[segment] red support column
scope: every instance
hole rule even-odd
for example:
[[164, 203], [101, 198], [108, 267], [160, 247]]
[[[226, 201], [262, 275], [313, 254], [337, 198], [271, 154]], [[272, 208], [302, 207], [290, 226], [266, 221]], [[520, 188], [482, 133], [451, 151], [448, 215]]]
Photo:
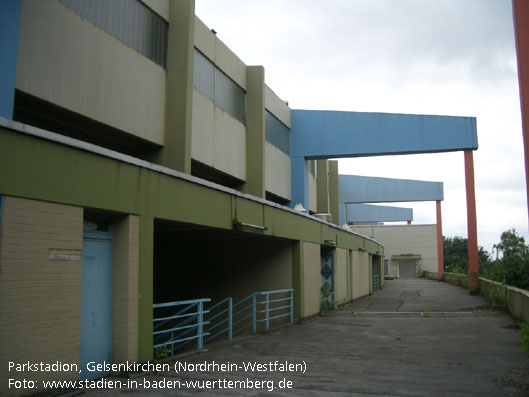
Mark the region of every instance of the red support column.
[[527, 195], [528, 211], [529, 213], [529, 120], [529, 2], [526, 0], [512, 0], [515, 41], [517, 54], [519, 86], [521, 107], [521, 115], [525, 157], [526, 185]]
[[471, 150], [465, 150], [464, 154], [465, 170], [466, 193], [467, 203], [467, 219], [468, 241], [469, 278], [469, 289], [477, 289], [479, 285], [478, 249], [477, 240], [477, 226], [476, 213], [475, 190], [474, 174], [473, 153]]
[[436, 203], [437, 230], [437, 243], [438, 265], [438, 280], [441, 281], [444, 276], [444, 251], [443, 247], [442, 224], [441, 201], [437, 200]]

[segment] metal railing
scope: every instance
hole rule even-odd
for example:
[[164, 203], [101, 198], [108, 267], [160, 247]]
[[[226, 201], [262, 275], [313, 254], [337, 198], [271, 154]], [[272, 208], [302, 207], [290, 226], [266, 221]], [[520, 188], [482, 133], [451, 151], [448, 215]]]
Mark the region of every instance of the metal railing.
[[[174, 355], [176, 350], [184, 344], [196, 339], [197, 343], [197, 349], [202, 350], [204, 341], [204, 337], [210, 334], [204, 331], [204, 326], [210, 323], [204, 320], [204, 315], [208, 314], [210, 310], [204, 310], [204, 303], [212, 301], [208, 298], [191, 300], [163, 303], [153, 305], [153, 335], [154, 341], [153, 348], [156, 349], [170, 346], [172, 355]], [[190, 336], [186, 336], [193, 332], [196, 329], [196, 334]], [[157, 312], [163, 317], [155, 317]], [[175, 308], [180, 308], [180, 310], [173, 312]], [[196, 308], [196, 311], [189, 311]]]
[[[274, 291], [256, 292], [235, 303], [231, 297], [226, 298], [205, 310], [204, 305], [212, 299], [201, 299], [155, 304], [153, 306], [153, 312], [162, 312], [160, 317], [153, 316], [153, 331], [154, 349], [170, 346], [172, 356], [185, 345], [196, 339], [198, 351], [203, 348], [203, 344], [216, 339], [225, 338], [232, 341], [233, 336], [251, 327], [251, 333], [257, 333], [258, 323], [264, 323], [264, 331], [270, 331], [270, 321], [289, 316], [290, 325], [294, 322], [293, 309], [294, 289], [284, 289]], [[174, 313], [174, 308], [181, 308]], [[281, 298], [281, 294], [289, 296]]]
[[[208, 329], [209, 336], [203, 342], [208, 342], [220, 336], [225, 333], [227, 333], [227, 339], [232, 340], [233, 307], [233, 301], [232, 297], [228, 297], [214, 305], [209, 308], [210, 316], [208, 317], [208, 321], [211, 325]], [[224, 324], [227, 324], [225, 328], [217, 329]], [[228, 306], [221, 310], [222, 306], [226, 304]], [[218, 310], [214, 315], [213, 313]], [[213, 333], [214, 329], [216, 331]]]
[[[265, 332], [270, 330], [270, 321], [288, 316], [292, 325], [293, 321], [293, 289], [284, 289], [280, 290], [261, 292], [256, 292], [248, 296], [236, 303], [232, 303], [231, 298], [227, 298], [209, 309], [211, 312], [218, 306], [228, 302], [228, 308], [208, 318], [211, 324], [212, 324], [208, 330], [211, 334], [208, 341], [226, 333], [229, 341], [234, 336], [251, 327], [252, 333], [256, 333], [258, 323], [264, 323]], [[224, 313], [228, 317], [214, 324], [214, 320], [222, 316]], [[276, 297], [281, 294], [288, 294], [288, 297]], [[225, 328], [216, 329], [223, 324], [225, 324]], [[212, 333], [214, 329], [216, 332]]]
[[[258, 292], [254, 293], [253, 306], [253, 333], [256, 333], [257, 322], [265, 322], [265, 331], [269, 331], [269, 324], [271, 320], [277, 319], [288, 316], [290, 317], [290, 323], [293, 324], [293, 289], [285, 289], [283, 290], [279, 290], [263, 292]], [[270, 295], [275, 295], [289, 292], [289, 298], [270, 299]], [[270, 304], [280, 302], [284, 302], [288, 301], [289, 304], [275, 307], [270, 307]], [[286, 313], [270, 316], [271, 313], [286, 309], [290, 310]], [[264, 305], [264, 310], [256, 310], [257, 304]], [[257, 319], [257, 313], [265, 314], [263, 319]], [[258, 302], [256, 299], [257, 296], [263, 296], [264, 300]]]

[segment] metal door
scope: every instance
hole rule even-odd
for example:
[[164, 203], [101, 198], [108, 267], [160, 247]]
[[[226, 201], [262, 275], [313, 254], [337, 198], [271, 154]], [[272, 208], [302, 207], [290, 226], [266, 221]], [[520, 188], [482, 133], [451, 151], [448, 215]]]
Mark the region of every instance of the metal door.
[[417, 277], [416, 264], [418, 263], [415, 261], [399, 261], [399, 278], [413, 278]]
[[82, 278], [81, 325], [81, 369], [80, 380], [86, 380], [95, 379], [108, 375], [109, 371], [101, 371], [87, 372], [87, 363], [111, 363], [111, 267], [112, 245], [111, 235], [107, 232], [85, 231], [83, 243]]

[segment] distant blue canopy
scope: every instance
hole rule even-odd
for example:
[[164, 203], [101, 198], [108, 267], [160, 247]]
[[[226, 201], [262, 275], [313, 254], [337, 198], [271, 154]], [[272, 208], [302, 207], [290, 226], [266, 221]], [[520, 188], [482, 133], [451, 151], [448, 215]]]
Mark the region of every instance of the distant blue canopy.
[[412, 220], [413, 215], [405, 212], [406, 208], [375, 206], [363, 206], [362, 203], [429, 201], [442, 201], [444, 197], [443, 182], [435, 182], [400, 179], [346, 175], [338, 175], [339, 183], [340, 224], [345, 223], [347, 211], [347, 222], [385, 222]]
[[353, 175], [345, 175], [339, 174], [339, 203], [369, 203], [392, 202], [429, 201], [444, 201], [443, 182], [435, 182], [401, 179], [359, 176]]
[[346, 218], [348, 223], [364, 223], [368, 222], [371, 223], [386, 222], [409, 221], [413, 221], [413, 208], [407, 208], [386, 206], [363, 204], [350, 204], [340, 203], [340, 216], [341, 224], [345, 223]]

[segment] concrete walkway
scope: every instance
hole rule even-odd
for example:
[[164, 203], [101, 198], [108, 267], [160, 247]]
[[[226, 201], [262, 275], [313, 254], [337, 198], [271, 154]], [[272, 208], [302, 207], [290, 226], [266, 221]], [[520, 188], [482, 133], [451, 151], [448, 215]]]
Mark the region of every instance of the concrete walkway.
[[[529, 357], [520, 352], [519, 337], [509, 316], [491, 310], [481, 298], [469, 295], [465, 290], [443, 283], [422, 279], [387, 281], [383, 290], [359, 300], [342, 310], [326, 314], [312, 321], [287, 327], [270, 333], [239, 340], [214, 350], [182, 359], [182, 363], [200, 365], [191, 371], [175, 373], [173, 361], [168, 371], [135, 378], [133, 387], [104, 391], [98, 390], [86, 393], [92, 396], [129, 395], [155, 396], [176, 395], [256, 395], [276, 396], [283, 395], [317, 396], [376, 395], [406, 396], [489, 395], [505, 396], [529, 394]], [[158, 387], [169, 381], [174, 382], [171, 389], [152, 389], [154, 381]], [[294, 365], [282, 372], [276, 362]], [[231, 364], [229, 372], [214, 364]], [[261, 364], [260, 370], [243, 368], [255, 364]], [[205, 389], [208, 379], [213, 389]], [[201, 381], [193, 388], [190, 382]]]

